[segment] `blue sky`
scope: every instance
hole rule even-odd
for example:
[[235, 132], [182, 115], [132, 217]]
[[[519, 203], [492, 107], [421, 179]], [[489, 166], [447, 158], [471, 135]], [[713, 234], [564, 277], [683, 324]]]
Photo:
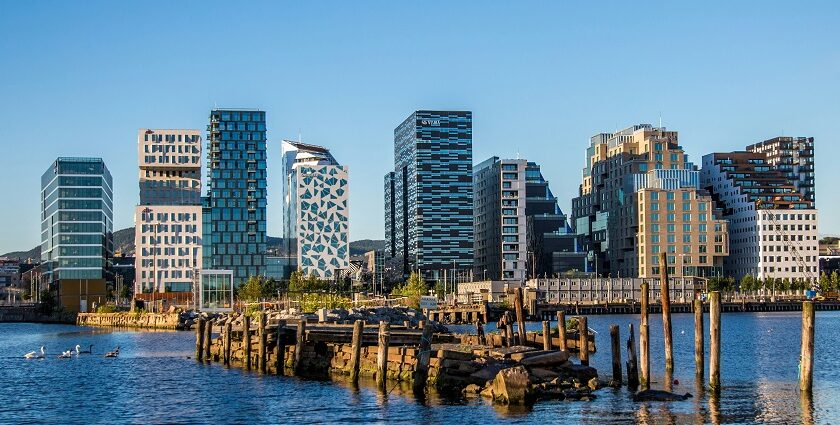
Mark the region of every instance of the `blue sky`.
[[279, 140], [302, 135], [303, 141], [327, 146], [350, 169], [351, 239], [383, 238], [382, 177], [392, 166], [393, 128], [415, 109], [468, 109], [474, 112], [474, 162], [493, 155], [538, 160], [566, 212], [578, 189], [585, 148], [591, 135], [646, 121], [680, 131], [681, 142], [696, 164], [704, 153], [734, 149], [779, 135], [816, 137], [817, 206], [821, 209], [821, 234], [840, 233], [840, 198], [834, 189], [840, 107], [840, 5], [830, 2], [466, 2], [202, 2], [138, 1], [32, 2], [4, 0], [0, 5], [0, 172], [5, 202], [0, 209], [0, 253], [39, 244], [39, 177], [57, 156], [102, 156], [115, 178], [115, 229], [131, 226], [137, 197], [136, 130], [141, 127], [203, 129], [212, 107], [253, 107], [267, 110], [269, 146], [269, 235], [281, 234]]

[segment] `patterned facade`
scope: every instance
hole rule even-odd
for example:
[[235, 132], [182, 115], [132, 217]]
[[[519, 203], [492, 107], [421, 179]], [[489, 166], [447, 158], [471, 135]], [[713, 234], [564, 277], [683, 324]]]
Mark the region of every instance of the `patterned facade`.
[[443, 279], [444, 270], [457, 274], [470, 274], [473, 266], [473, 248], [472, 123], [472, 113], [468, 111], [416, 111], [394, 130], [394, 173], [385, 177], [393, 180], [393, 189], [385, 200], [386, 216], [393, 217], [385, 233], [388, 245], [393, 247], [393, 257], [402, 257], [404, 274], [417, 269], [429, 280]]
[[202, 214], [200, 194], [201, 186], [201, 135], [199, 130], [140, 129], [138, 133], [138, 148], [140, 203], [135, 210], [135, 293], [168, 292], [192, 293], [202, 259]]
[[284, 184], [284, 238], [290, 243], [289, 252], [296, 252], [298, 268], [306, 274], [324, 278], [333, 278], [349, 268], [349, 220], [348, 197], [348, 171], [346, 167], [339, 164], [326, 148], [297, 142], [283, 141], [282, 145]]
[[41, 180], [41, 254], [44, 282], [53, 282], [64, 280], [106, 279], [105, 271], [113, 254], [113, 185], [112, 176], [101, 158], [59, 158], [43, 174]]
[[250, 277], [265, 274], [266, 238], [266, 137], [265, 112], [253, 109], [213, 109], [210, 115], [207, 142], [207, 196], [203, 201], [203, 267], [208, 269], [233, 271], [233, 285], [240, 285]]

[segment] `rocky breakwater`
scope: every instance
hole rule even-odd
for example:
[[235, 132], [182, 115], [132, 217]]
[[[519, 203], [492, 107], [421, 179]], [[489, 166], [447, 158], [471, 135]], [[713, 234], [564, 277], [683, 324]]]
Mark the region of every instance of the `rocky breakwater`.
[[79, 313], [76, 318], [76, 325], [81, 326], [132, 328], [155, 329], [186, 330], [190, 330], [198, 316], [195, 312], [185, 312], [174, 310], [167, 313], [127, 312], [101, 313]]

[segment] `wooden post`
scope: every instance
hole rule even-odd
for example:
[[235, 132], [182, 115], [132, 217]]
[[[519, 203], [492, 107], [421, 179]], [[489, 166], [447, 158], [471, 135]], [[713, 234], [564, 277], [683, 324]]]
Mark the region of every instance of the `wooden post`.
[[205, 320], [200, 317], [196, 323], [196, 338], [195, 357], [197, 361], [202, 361], [204, 349], [205, 325]]
[[476, 327], [479, 346], [480, 345], [484, 346], [488, 344], [487, 343], [485, 334], [483, 326], [481, 321], [480, 320], [476, 320]]
[[649, 352], [649, 335], [648, 312], [649, 290], [648, 283], [644, 281], [641, 285], [640, 314], [640, 338], [639, 342], [640, 346], [639, 354], [640, 364], [640, 382], [641, 390], [646, 390], [650, 389], [650, 375]]
[[251, 339], [250, 322], [250, 318], [247, 314], [243, 316], [243, 328], [242, 335], [244, 347], [245, 359], [245, 366], [246, 370], [250, 371], [252, 366], [252, 350]]
[[295, 348], [294, 367], [295, 375], [299, 375], [301, 371], [301, 364], [302, 352], [304, 348], [305, 344], [306, 334], [306, 320], [302, 318], [298, 323]]
[[516, 345], [515, 340], [513, 328], [513, 324], [509, 322], [506, 326], [506, 333], [507, 337], [506, 339], [507, 347], [512, 347], [510, 346]]
[[568, 350], [567, 343], [567, 338], [565, 312], [561, 310], [557, 312], [558, 327], [559, 345], [559, 349], [564, 351]]
[[204, 360], [208, 362], [212, 361], [211, 355], [212, 337], [213, 320], [207, 320], [205, 326], [204, 351]]
[[627, 349], [628, 357], [627, 366], [628, 388], [634, 389], [639, 386], [638, 363], [636, 352], [634, 329], [633, 324], [629, 323], [629, 337], [627, 341]]
[[589, 354], [588, 333], [588, 329], [587, 320], [586, 316], [579, 316], [578, 320], [579, 342], [578, 341], [579, 348], [579, 352], [580, 364], [588, 366], [589, 364]]
[[284, 320], [280, 320], [277, 327], [276, 344], [277, 354], [276, 359], [276, 371], [275, 369], [277, 375], [284, 375], [285, 363], [286, 339], [285, 324], [286, 324]]
[[552, 349], [552, 341], [550, 329], [550, 321], [543, 321], [543, 349], [547, 351]]
[[703, 311], [703, 304], [700, 298], [694, 300], [694, 327], [695, 351], [694, 355], [695, 359], [695, 378], [697, 382], [702, 382], [705, 374], [704, 367], [704, 334]]
[[260, 317], [258, 331], [259, 344], [258, 342], [259, 369], [261, 373], [265, 373], [267, 365], [267, 341], [266, 328], [267, 316], [264, 310], [260, 313]]
[[426, 384], [431, 355], [431, 342], [433, 334], [433, 327], [431, 326], [424, 327], [417, 355], [417, 362], [413, 378], [413, 390], [415, 394], [423, 394]]
[[350, 373], [351, 381], [354, 383], [358, 382], [362, 344], [362, 340], [364, 329], [364, 320], [357, 320], [354, 322], [351, 346]]
[[523, 288], [519, 287], [521, 288], [516, 288], [515, 299], [515, 308], [518, 331], [519, 331], [518, 338], [517, 340], [519, 345], [524, 345], [524, 341], [526, 341], [526, 336], [524, 315], [523, 310]]
[[720, 302], [720, 294], [717, 290], [710, 293], [710, 361], [709, 386], [712, 394], [719, 394], [720, 390], [720, 337], [721, 333], [720, 322], [721, 309]]
[[385, 321], [380, 321], [378, 340], [377, 366], [376, 379], [377, 384], [380, 388], [384, 388], [387, 377], [387, 363], [390, 335], [390, 324]]
[[620, 334], [618, 325], [613, 324], [610, 327], [611, 344], [612, 354], [612, 377], [614, 385], [621, 386], [622, 380], [622, 370], [620, 349]]
[[802, 306], [802, 328], [799, 378], [800, 390], [803, 393], [810, 394], [812, 390], [813, 378], [814, 335], [815, 333], [815, 313], [813, 301], [803, 301]]
[[232, 323], [228, 321], [225, 323], [224, 332], [224, 364], [229, 365], [231, 360], [231, 351]]
[[407, 329], [411, 329], [411, 322], [409, 320], [405, 320], [403, 323], [404, 327]]
[[670, 305], [670, 297], [667, 256], [666, 252], [659, 253], [660, 273], [660, 288], [661, 304], [663, 324], [663, 333], [665, 353], [665, 389], [670, 392], [673, 379], [674, 363], [673, 356], [672, 333]]

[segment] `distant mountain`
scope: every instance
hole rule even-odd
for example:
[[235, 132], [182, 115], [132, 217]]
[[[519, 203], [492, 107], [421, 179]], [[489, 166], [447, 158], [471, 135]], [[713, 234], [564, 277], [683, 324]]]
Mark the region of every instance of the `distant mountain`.
[[[134, 256], [135, 252], [134, 239], [134, 227], [130, 227], [114, 232], [114, 247], [116, 253], [121, 253], [125, 256]], [[364, 254], [365, 252], [376, 249], [384, 250], [386, 242], [383, 240], [371, 240], [368, 239], [350, 242], [350, 255], [352, 256]], [[23, 261], [30, 259], [34, 261], [40, 261], [40, 245], [26, 251], [14, 251], [2, 255], [2, 257], [17, 258]], [[279, 237], [267, 236], [267, 243], [269, 250], [276, 250], [282, 253], [283, 242], [284, 238]]]

